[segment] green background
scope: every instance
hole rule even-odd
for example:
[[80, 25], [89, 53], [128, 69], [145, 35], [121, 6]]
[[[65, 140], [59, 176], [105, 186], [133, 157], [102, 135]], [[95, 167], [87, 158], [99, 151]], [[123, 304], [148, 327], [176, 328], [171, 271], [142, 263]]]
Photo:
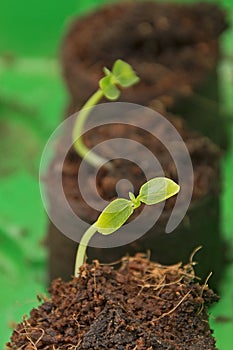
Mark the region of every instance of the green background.
[[[28, 314], [29, 310], [38, 303], [36, 296], [46, 292], [45, 261], [46, 257], [45, 238], [47, 221], [40, 196], [38, 181], [38, 170], [41, 153], [48, 138], [61, 119], [65, 108], [67, 97], [61, 76], [58, 62], [59, 44], [68, 24], [74, 15], [83, 13], [92, 7], [108, 1], [80, 0], [59, 1], [31, 0], [20, 1], [16, 0], [1, 0], [0, 5], [0, 147], [1, 151], [0, 170], [0, 348], [3, 348], [10, 335], [14, 322], [19, 322], [24, 314]], [[232, 183], [233, 161], [233, 46], [233, 31], [229, 29], [222, 39], [224, 57], [219, 68], [222, 98], [222, 110], [229, 115], [229, 128], [231, 135], [230, 149], [224, 157], [222, 164], [224, 188], [222, 196], [222, 230], [230, 247], [233, 242], [233, 188]], [[230, 263], [228, 268], [224, 273], [224, 277], [220, 292], [222, 300], [211, 311], [211, 322], [220, 350], [233, 350], [233, 331], [233, 267]], [[217, 1], [226, 9], [233, 24], [233, 0]]]

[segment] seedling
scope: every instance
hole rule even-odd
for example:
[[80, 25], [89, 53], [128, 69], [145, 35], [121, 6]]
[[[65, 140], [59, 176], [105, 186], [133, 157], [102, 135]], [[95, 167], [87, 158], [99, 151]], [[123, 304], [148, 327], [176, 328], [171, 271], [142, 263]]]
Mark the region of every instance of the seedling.
[[80, 267], [84, 264], [85, 260], [86, 250], [89, 243], [94, 234], [98, 232], [103, 235], [108, 235], [118, 230], [127, 220], [131, 216], [135, 209], [139, 207], [143, 203], [149, 205], [156, 204], [165, 200], [178, 193], [180, 189], [180, 186], [170, 179], [163, 177], [160, 177], [149, 180], [140, 189], [139, 194], [136, 198], [133, 193], [129, 192], [129, 199], [119, 198], [112, 201], [102, 212], [95, 223], [89, 227], [82, 237], [77, 252], [75, 268], [75, 276], [78, 277]]
[[74, 147], [78, 154], [94, 167], [98, 167], [107, 162], [107, 160], [99, 156], [93, 152], [88, 149], [84, 144], [81, 135], [82, 137], [83, 128], [88, 116], [95, 105], [105, 96], [109, 100], [114, 101], [118, 99], [120, 95], [120, 91], [119, 88], [125, 88], [130, 87], [135, 84], [139, 82], [139, 79], [129, 64], [120, 59], [118, 59], [113, 66], [112, 71], [105, 67], [104, 69], [105, 76], [99, 82], [99, 88], [88, 100], [84, 105], [80, 111], [77, 119], [74, 126], [73, 133], [73, 143]]

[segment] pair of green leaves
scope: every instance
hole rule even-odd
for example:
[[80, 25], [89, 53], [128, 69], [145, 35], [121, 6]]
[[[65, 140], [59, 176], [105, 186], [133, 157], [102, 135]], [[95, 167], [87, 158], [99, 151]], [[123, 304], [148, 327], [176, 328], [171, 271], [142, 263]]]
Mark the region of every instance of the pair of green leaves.
[[99, 85], [105, 97], [109, 99], [110, 100], [116, 100], [118, 99], [120, 95], [120, 91], [117, 86], [124, 88], [130, 87], [131, 86], [139, 82], [139, 78], [129, 64], [120, 59], [119, 59], [114, 63], [112, 71], [105, 67], [104, 72], [106, 76], [100, 80]]
[[150, 180], [147, 182], [140, 188], [139, 194], [136, 198], [130, 191], [129, 195], [130, 199], [125, 199], [121, 198], [113, 200], [103, 211], [98, 218], [94, 226], [98, 232], [104, 235], [110, 234], [114, 232], [120, 228], [127, 220], [131, 216], [135, 209], [141, 205], [142, 202], [148, 205], [152, 205], [163, 201], [178, 193], [180, 189], [180, 186], [170, 179], [163, 177], [159, 177]]

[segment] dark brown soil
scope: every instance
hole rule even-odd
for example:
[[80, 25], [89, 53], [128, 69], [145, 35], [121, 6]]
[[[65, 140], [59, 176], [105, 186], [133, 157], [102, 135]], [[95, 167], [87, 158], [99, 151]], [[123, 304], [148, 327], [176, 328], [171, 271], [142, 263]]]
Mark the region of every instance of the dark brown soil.
[[[225, 124], [218, 114], [218, 89], [216, 69], [219, 58], [219, 36], [227, 26], [224, 13], [215, 5], [203, 3], [190, 5], [167, 4], [143, 1], [116, 4], [99, 9], [95, 12], [80, 19], [75, 20], [64, 40], [62, 48], [62, 60], [64, 75], [71, 97], [70, 114], [78, 109], [97, 88], [99, 79], [102, 75], [102, 67], [106, 65], [110, 68], [115, 59], [120, 58], [127, 60], [137, 72], [141, 79], [140, 83], [132, 88], [123, 90], [121, 97], [121, 101], [134, 102], [149, 106], [167, 116], [167, 109], [174, 110], [176, 115], [182, 110], [182, 117], [188, 120], [188, 125], [214, 140], [221, 146], [226, 143]], [[152, 259], [164, 264], [187, 260], [192, 250], [199, 245], [203, 245], [200, 262], [202, 271], [198, 272], [202, 277], [214, 270], [214, 279], [221, 275], [222, 257], [222, 242], [219, 227], [219, 151], [210, 140], [185, 129], [183, 121], [174, 118], [173, 122], [184, 139], [192, 159], [194, 170], [194, 188], [192, 204], [183, 222], [172, 235], [164, 235], [164, 229], [175, 198], [170, 199], [166, 204], [166, 208], [161, 219], [153, 230], [129, 246], [120, 247], [107, 250], [90, 249], [89, 256], [96, 257], [102, 262], [118, 260], [124, 253], [151, 250]], [[133, 139], [146, 146], [157, 156], [167, 176], [177, 181], [177, 175], [174, 163], [166, 150], [157, 140], [135, 128], [126, 128], [116, 124], [113, 128], [103, 127], [85, 136], [86, 144], [91, 148], [97, 143], [109, 138], [124, 137]], [[81, 160], [71, 149], [63, 166], [63, 181], [64, 191], [71, 207], [81, 218], [90, 223], [95, 221], [99, 213], [85, 203], [77, 186], [77, 176]], [[99, 172], [96, 183], [99, 194], [105, 199], [110, 200], [116, 197], [116, 183], [123, 178], [133, 183], [135, 194], [145, 179], [144, 175], [135, 164], [118, 159], [113, 161], [115, 172], [109, 172], [102, 168]], [[76, 243], [71, 242], [51, 223], [49, 234], [51, 277], [61, 276], [66, 279], [70, 276], [69, 266], [75, 255]], [[52, 193], [53, 175], [59, 163], [59, 149], [50, 170], [48, 184], [51, 206], [59, 204], [59, 194]], [[93, 174], [91, 170], [85, 185], [86, 196], [91, 200], [93, 189]], [[182, 193], [185, 199], [189, 178], [186, 184], [182, 184]], [[151, 178], [162, 174], [158, 173], [151, 174]], [[129, 195], [126, 187], [125, 196]], [[180, 148], [177, 143], [174, 148]], [[84, 232], [78, 232], [79, 237]], [[201, 93], [200, 99], [196, 96]]]
[[[187, 130], [182, 119], [172, 118], [172, 122], [179, 132], [189, 151], [193, 165], [194, 177], [193, 199], [187, 214], [182, 223], [169, 235], [165, 234], [165, 227], [175, 200], [175, 197], [167, 201], [164, 212], [152, 229], [139, 239], [134, 236], [130, 244], [113, 248], [89, 248], [88, 254], [91, 259], [98, 259], [102, 262], [112, 262], [120, 259], [122, 255], [133, 254], [139, 251], [146, 252], [150, 250], [152, 260], [164, 264], [171, 264], [181, 261], [187, 263], [191, 252], [198, 246], [203, 246], [203, 250], [198, 255], [198, 275], [204, 278], [213, 270], [212, 288], [216, 289], [222, 274], [223, 258], [223, 246], [219, 226], [219, 196], [220, 184], [219, 167], [220, 151], [208, 138], [200, 137], [197, 133]], [[174, 163], [164, 146], [156, 138], [142, 130], [132, 126], [113, 125], [115, 127], [108, 126], [100, 127], [85, 135], [85, 142], [91, 148], [97, 143], [109, 138], [122, 137], [135, 140], [144, 145], [154, 153], [161, 164], [166, 176], [178, 182], [175, 164]], [[97, 188], [102, 197], [107, 200], [113, 200], [116, 196], [116, 183], [122, 178], [127, 179], [133, 184], [136, 195], [139, 188], [145, 180], [144, 174], [134, 163], [118, 159], [113, 161], [114, 171], [110, 172], [103, 168], [98, 173], [96, 183], [93, 179], [93, 171], [90, 167], [83, 188], [88, 199], [96, 200], [93, 196], [93, 186]], [[72, 209], [81, 219], [92, 224], [98, 216], [99, 212], [87, 204], [83, 198], [77, 183], [77, 179], [80, 163], [80, 159], [74, 150], [70, 150], [63, 166], [63, 184], [64, 192]], [[71, 266], [73, 266], [77, 244], [71, 241], [58, 231], [51, 222], [48, 237], [49, 250], [50, 280], [61, 276], [64, 280], [69, 280], [72, 273]], [[54, 189], [54, 179], [60, 163], [60, 147], [63, 152], [63, 145], [61, 142], [48, 172], [47, 185], [51, 209], [56, 208], [61, 211], [58, 215], [63, 215], [63, 201]], [[181, 189], [185, 201], [189, 183], [189, 177], [186, 182], [182, 184]], [[76, 232], [77, 242], [81, 237], [84, 231], [77, 227]], [[155, 125], [160, 131], [160, 136], [167, 133], [162, 125]], [[99, 234], [97, 246], [102, 246], [104, 238]], [[159, 171], [158, 173], [147, 174], [149, 179], [160, 175]], [[154, 207], [150, 206], [148, 215], [154, 215]], [[122, 195], [127, 198], [129, 189], [125, 188]], [[179, 150], [179, 141], [172, 146]]]
[[[219, 162], [221, 154], [219, 148], [212, 143], [209, 139], [187, 129], [184, 121], [180, 118], [167, 115], [167, 117], [176, 128], [183, 140], [190, 154], [193, 166], [194, 176], [194, 181], [192, 202], [196, 203], [207, 195], [218, 194], [220, 189], [219, 179]], [[84, 135], [84, 141], [88, 148], [91, 149], [98, 144], [110, 139], [119, 138], [124, 138], [137, 141], [141, 145], [143, 145], [153, 153], [159, 161], [166, 176], [178, 182], [177, 171], [174, 161], [165, 146], [156, 138], [151, 134], [142, 129], [129, 125], [116, 124], [113, 126], [106, 125], [93, 129]], [[137, 194], [141, 185], [146, 181], [145, 175], [138, 165], [132, 162], [121, 159], [111, 160], [113, 167], [112, 171], [102, 167], [97, 174], [96, 185], [98, 191], [101, 197], [106, 200], [111, 200], [117, 197], [116, 185], [120, 179], [128, 179], [133, 185], [135, 194]], [[77, 178], [81, 161], [75, 150], [71, 149], [68, 153], [65, 161], [63, 165], [62, 175], [65, 194], [72, 208], [78, 216], [92, 224], [97, 219], [99, 212], [89, 207], [83, 198], [77, 183]], [[92, 198], [92, 187], [91, 182], [93, 179], [94, 169], [90, 167], [90, 171], [86, 180], [85, 189], [85, 193], [89, 199]], [[52, 185], [54, 180], [53, 172], [57, 169], [56, 164], [59, 160], [59, 150], [58, 148], [57, 156], [51, 166], [48, 178], [48, 191], [54, 187]], [[163, 135], [167, 135], [167, 130], [162, 123], [158, 122], [155, 127], [163, 140]], [[165, 209], [169, 212], [173, 207], [176, 197], [172, 197], [171, 199], [167, 200]], [[190, 179], [187, 178], [187, 183], [182, 184], [181, 190], [185, 201]], [[164, 176], [158, 169], [157, 173], [153, 172], [146, 174], [148, 179], [159, 176]], [[129, 154], [136, 152], [139, 160], [146, 156], [144, 153], [140, 154], [134, 147], [132, 150], [128, 149]], [[109, 148], [102, 148], [101, 157], [110, 153]], [[173, 144], [173, 149], [180, 150], [180, 144], [178, 141]], [[128, 195], [127, 187], [124, 192], [124, 196]], [[62, 143], [59, 147], [63, 148]]]
[[189, 96], [198, 84], [203, 83], [216, 68], [219, 57], [219, 50], [218, 37], [227, 26], [224, 13], [216, 5], [204, 3], [188, 5], [183, 4], [159, 3], [149, 1], [127, 2], [107, 6], [85, 17], [74, 22], [65, 38], [62, 49], [62, 60], [65, 79], [72, 96], [78, 103], [83, 104], [89, 95], [95, 91], [96, 85], [102, 74], [103, 66], [111, 67], [116, 58], [122, 58], [132, 65], [141, 79], [141, 83], [123, 92], [121, 99], [125, 101], [148, 105], [157, 99], [166, 106], [171, 106], [174, 102], [174, 96]]
[[226, 17], [224, 12], [216, 5], [204, 3], [190, 4], [177, 4], [149, 1], [134, 1], [117, 4], [112, 4], [96, 10], [95, 12], [75, 20], [64, 39], [61, 51], [62, 63], [65, 81], [70, 92], [71, 102], [79, 109], [87, 99], [96, 89], [99, 79], [103, 76], [102, 68], [106, 65], [109, 69], [117, 58], [121, 58], [130, 63], [138, 74], [141, 80], [139, 84], [122, 91], [120, 100], [149, 106], [155, 110], [166, 111], [181, 115], [192, 129], [201, 132], [223, 148], [227, 148], [228, 142], [228, 127], [226, 117], [220, 112], [219, 103], [219, 93], [217, 67], [221, 54], [219, 47], [219, 36], [227, 27]]
[[8, 344], [8, 349], [15, 350], [23, 349], [28, 350], [38, 349], [51, 350], [57, 349], [96, 350], [150, 350], [154, 349], [187, 350], [209, 350], [216, 349], [215, 342], [208, 324], [208, 317], [207, 308], [219, 299], [206, 285], [202, 286], [194, 282], [194, 276], [191, 264], [183, 267], [180, 264], [168, 267], [159, 265], [151, 262], [139, 254], [134, 258], [123, 258], [120, 270], [115, 270], [110, 266], [100, 266], [97, 261], [91, 265], [85, 265], [82, 269], [81, 276], [65, 283], [59, 279], [54, 281], [50, 290], [51, 299], [46, 299], [38, 308], [31, 311], [29, 318], [25, 318], [16, 328]]

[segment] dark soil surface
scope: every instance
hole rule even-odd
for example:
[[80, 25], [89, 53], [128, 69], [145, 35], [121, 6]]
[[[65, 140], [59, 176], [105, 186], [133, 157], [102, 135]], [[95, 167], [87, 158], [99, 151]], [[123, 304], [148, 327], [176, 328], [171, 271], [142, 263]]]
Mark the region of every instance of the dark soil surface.
[[[216, 5], [203, 3], [192, 5], [150, 2], [126, 2], [104, 7], [89, 15], [75, 20], [64, 40], [61, 52], [64, 75], [71, 97], [70, 114], [77, 110], [97, 88], [103, 66], [110, 67], [118, 57], [130, 62], [142, 80], [138, 85], [122, 91], [121, 101], [133, 102], [151, 107], [167, 117], [167, 110], [174, 110], [175, 114], [181, 113], [193, 130], [199, 130], [203, 135], [208, 136], [220, 145], [226, 141], [225, 124], [218, 114], [218, 89], [216, 69], [219, 58], [219, 37], [226, 27], [225, 15]], [[190, 153], [194, 170], [194, 187], [192, 204], [184, 221], [168, 239], [164, 234], [164, 228], [176, 198], [168, 200], [161, 219], [153, 231], [130, 245], [101, 251], [94, 248], [89, 250], [89, 256], [98, 257], [100, 261], [114, 261], [124, 254], [151, 249], [152, 259], [164, 264], [180, 261], [186, 261], [192, 250], [199, 245], [204, 245], [202, 267], [206, 265], [206, 270], [202, 271], [204, 276], [213, 269], [215, 276], [221, 276], [222, 252], [222, 243], [219, 228], [219, 217], [218, 196], [220, 184], [219, 167], [219, 149], [208, 139], [186, 129], [181, 119], [172, 117], [172, 121], [182, 136]], [[111, 200], [117, 197], [116, 185], [122, 178], [127, 179], [133, 184], [135, 195], [145, 179], [144, 173], [132, 162], [117, 159], [112, 162], [115, 171], [109, 172], [104, 168], [100, 169], [96, 181], [91, 170], [83, 187], [87, 197], [94, 202], [93, 187], [97, 188], [99, 194], [106, 200]], [[173, 161], [163, 145], [150, 135], [133, 127], [124, 128], [121, 124], [113, 127], [100, 127], [85, 135], [85, 142], [90, 149], [99, 142], [117, 137], [124, 137], [135, 140], [152, 151], [162, 165], [165, 175], [177, 181], [177, 172]], [[65, 194], [74, 212], [85, 221], [93, 223], [100, 213], [85, 202], [77, 185], [77, 176], [80, 165], [80, 160], [75, 151], [71, 149], [63, 166], [63, 185]], [[64, 262], [74, 258], [76, 243], [71, 244], [51, 223], [49, 243], [52, 266], [54, 258], [68, 268], [62, 277], [70, 277], [69, 264]], [[58, 147], [56, 156], [50, 168], [48, 186], [51, 206], [59, 204], [59, 194], [53, 192], [53, 183], [60, 156]], [[183, 185], [181, 191], [184, 199], [188, 189], [189, 178]], [[58, 276], [62, 268], [53, 268], [52, 276]], [[162, 175], [159, 171], [151, 173], [149, 178]], [[124, 197], [128, 195], [128, 186], [122, 189]], [[109, 150], [105, 149], [101, 155], [109, 154]], [[162, 236], [157, 240], [153, 239], [158, 233]], [[177, 151], [180, 146], [178, 142], [174, 147]], [[213, 256], [213, 251], [221, 255]], [[161, 134], [166, 134], [162, 127]], [[134, 148], [128, 151], [137, 152]], [[138, 158], [143, 156], [138, 152]]]
[[[206, 196], [219, 193], [219, 167], [220, 153], [219, 148], [212, 143], [209, 139], [187, 129], [184, 122], [181, 118], [174, 117], [167, 115], [167, 117], [175, 127], [183, 139], [190, 154], [193, 166], [194, 176], [194, 181], [192, 202], [196, 203]], [[156, 138], [151, 134], [142, 129], [129, 125], [116, 124], [113, 126], [109, 125], [103, 126], [93, 129], [84, 135], [84, 141], [90, 150], [99, 143], [109, 139], [120, 138], [124, 138], [137, 141], [141, 145], [143, 145], [153, 153], [159, 161], [166, 176], [178, 182], [176, 167], [174, 161], [165, 146]], [[123, 159], [116, 159], [112, 161], [113, 171], [110, 171], [103, 167], [99, 170], [96, 180], [96, 185], [98, 192], [103, 199], [110, 200], [117, 198], [116, 185], [121, 179], [127, 179], [133, 184], [135, 194], [137, 194], [141, 185], [147, 180], [144, 173], [137, 164]], [[100, 212], [88, 206], [83, 198], [77, 183], [77, 179], [81, 159], [73, 148], [68, 153], [65, 161], [63, 165], [63, 185], [65, 194], [73, 210], [79, 217], [92, 224], [97, 218]], [[50, 168], [48, 175], [48, 191], [53, 191], [54, 171], [55, 173], [57, 168], [56, 164], [59, 163], [59, 148], [57, 149], [57, 155]], [[85, 182], [85, 194], [90, 200], [93, 196], [93, 181], [94, 171], [91, 167]], [[159, 132], [160, 137], [167, 136], [167, 130], [163, 123], [158, 122], [155, 127]], [[165, 210], [169, 212], [173, 207], [176, 197], [172, 197], [171, 199], [167, 200]], [[128, 149], [130, 159], [130, 152], [137, 154], [139, 160], [145, 158], [145, 154], [140, 152], [133, 146], [132, 150]], [[146, 173], [148, 179], [159, 176], [164, 176], [160, 169], [156, 172]], [[187, 177], [187, 183], [183, 183], [181, 191], [185, 200], [189, 184], [189, 180]], [[180, 146], [180, 142], [173, 142], [173, 148], [179, 152]], [[101, 156], [107, 156], [111, 150], [102, 148]], [[128, 196], [128, 188], [122, 188], [122, 196]], [[57, 193], [52, 193], [52, 197], [57, 196]], [[59, 145], [63, 152], [63, 144]], [[113, 153], [113, 159], [117, 155]]]
[[124, 89], [119, 100], [148, 106], [163, 113], [164, 110], [181, 115], [188, 123], [191, 128], [198, 131], [207, 136], [222, 148], [228, 148], [228, 125], [219, 108], [219, 92], [217, 68], [221, 53], [219, 49], [219, 38], [221, 34], [227, 27], [226, 15], [218, 6], [209, 3], [183, 4], [177, 4], [142, 1], [132, 2], [108, 5], [82, 18], [77, 18], [71, 26], [66, 35], [61, 50], [61, 55], [64, 77], [71, 96], [71, 103], [75, 105], [78, 110], [96, 89], [99, 81], [103, 74], [102, 70], [105, 65], [111, 69], [113, 62], [120, 57], [130, 63], [141, 79], [140, 83], [130, 88]]
[[126, 2], [105, 7], [85, 17], [74, 22], [65, 38], [62, 48], [62, 60], [65, 79], [72, 96], [79, 104], [83, 104], [89, 95], [95, 91], [96, 85], [102, 74], [103, 65], [111, 68], [114, 61], [118, 58], [122, 58], [131, 64], [137, 72], [141, 80], [140, 84], [124, 91], [121, 98], [124, 101], [129, 101], [148, 105], [161, 103], [168, 107], [172, 106], [174, 102], [174, 96], [188, 96], [192, 94], [194, 88], [204, 82], [215, 69], [219, 58], [219, 49], [218, 38], [227, 26], [224, 13], [215, 4], [199, 3], [190, 5], [139, 1], [140, 2]]
[[[90, 259], [98, 259], [102, 262], [112, 262], [118, 260], [122, 255], [133, 254], [139, 251], [146, 252], [150, 250], [152, 260], [164, 264], [172, 264], [181, 261], [187, 263], [191, 253], [197, 246], [203, 246], [203, 250], [198, 255], [198, 275], [205, 279], [209, 272], [213, 270], [212, 286], [215, 290], [222, 275], [223, 257], [223, 246], [219, 226], [219, 201], [220, 181], [219, 170], [220, 150], [208, 139], [186, 129], [183, 119], [171, 118], [171, 121], [183, 138], [189, 152], [193, 164], [194, 178], [193, 198], [186, 216], [181, 224], [170, 234], [165, 234], [165, 228], [176, 198], [171, 198], [166, 202], [165, 209], [156, 224], [141, 238], [135, 236], [134, 232], [129, 233], [128, 244], [120, 243], [121, 235], [119, 237], [119, 247], [107, 248], [109, 249], [89, 247], [88, 252]], [[95, 178], [94, 171], [91, 166], [82, 188], [85, 192], [85, 199], [83, 198], [77, 182], [81, 160], [72, 148], [67, 155], [62, 171], [63, 189], [69, 204], [78, 217], [91, 224], [97, 219], [99, 212], [86, 202], [86, 198], [93, 203], [102, 203], [102, 199], [94, 196], [95, 187], [102, 198], [109, 201], [117, 197], [116, 186], [119, 180], [126, 179], [130, 181], [134, 187], [134, 193], [137, 194], [139, 188], [145, 181], [145, 176], [143, 172], [135, 163], [119, 159], [113, 160], [114, 171], [109, 171], [102, 167]], [[175, 164], [167, 150], [155, 137], [136, 127], [117, 124], [113, 126], [102, 126], [86, 134], [84, 138], [86, 145], [91, 148], [96, 144], [110, 138], [119, 137], [136, 140], [153, 152], [160, 163], [166, 176], [178, 182]], [[61, 277], [65, 280], [69, 280], [71, 275], [77, 246], [76, 242], [71, 241], [51, 223], [48, 237], [50, 274], [50, 279]], [[51, 209], [56, 208], [59, 216], [63, 216], [63, 200], [54, 188], [56, 175], [61, 163], [60, 152], [64, 152], [64, 145], [60, 143], [48, 173], [47, 186]], [[105, 237], [97, 234], [92, 243], [97, 247], [105, 247]], [[187, 182], [180, 183], [184, 202], [189, 186], [189, 179], [187, 175]], [[127, 198], [130, 189], [121, 185], [121, 192], [119, 196]], [[75, 230], [77, 242], [82, 238], [83, 230], [78, 226]], [[134, 149], [128, 152], [134, 152], [140, 158], [147, 162], [145, 155]], [[160, 135], [168, 134], [163, 125], [156, 125], [156, 129], [160, 129]], [[147, 175], [148, 179], [162, 175], [159, 171]], [[148, 215], [153, 217], [155, 208], [152, 206], [148, 208]], [[106, 156], [111, 150], [102, 148], [101, 156]], [[174, 150], [179, 150], [180, 143], [173, 143]], [[132, 218], [139, 214], [139, 209]]]
[[180, 264], [168, 267], [159, 265], [138, 254], [135, 258], [123, 258], [120, 270], [115, 270], [110, 266], [100, 266], [97, 260], [93, 264], [84, 266], [79, 277], [65, 283], [59, 279], [54, 281], [50, 290], [51, 298], [45, 300], [38, 308], [31, 311], [30, 316], [18, 324], [8, 344], [8, 349], [15, 350], [23, 349], [28, 350], [44, 349], [77, 350], [138, 350], [167, 349], [174, 350], [189, 349], [195, 350], [216, 349], [212, 332], [209, 327], [207, 308], [219, 299], [206, 285], [202, 286], [195, 282], [193, 270], [191, 264], [183, 267]]

